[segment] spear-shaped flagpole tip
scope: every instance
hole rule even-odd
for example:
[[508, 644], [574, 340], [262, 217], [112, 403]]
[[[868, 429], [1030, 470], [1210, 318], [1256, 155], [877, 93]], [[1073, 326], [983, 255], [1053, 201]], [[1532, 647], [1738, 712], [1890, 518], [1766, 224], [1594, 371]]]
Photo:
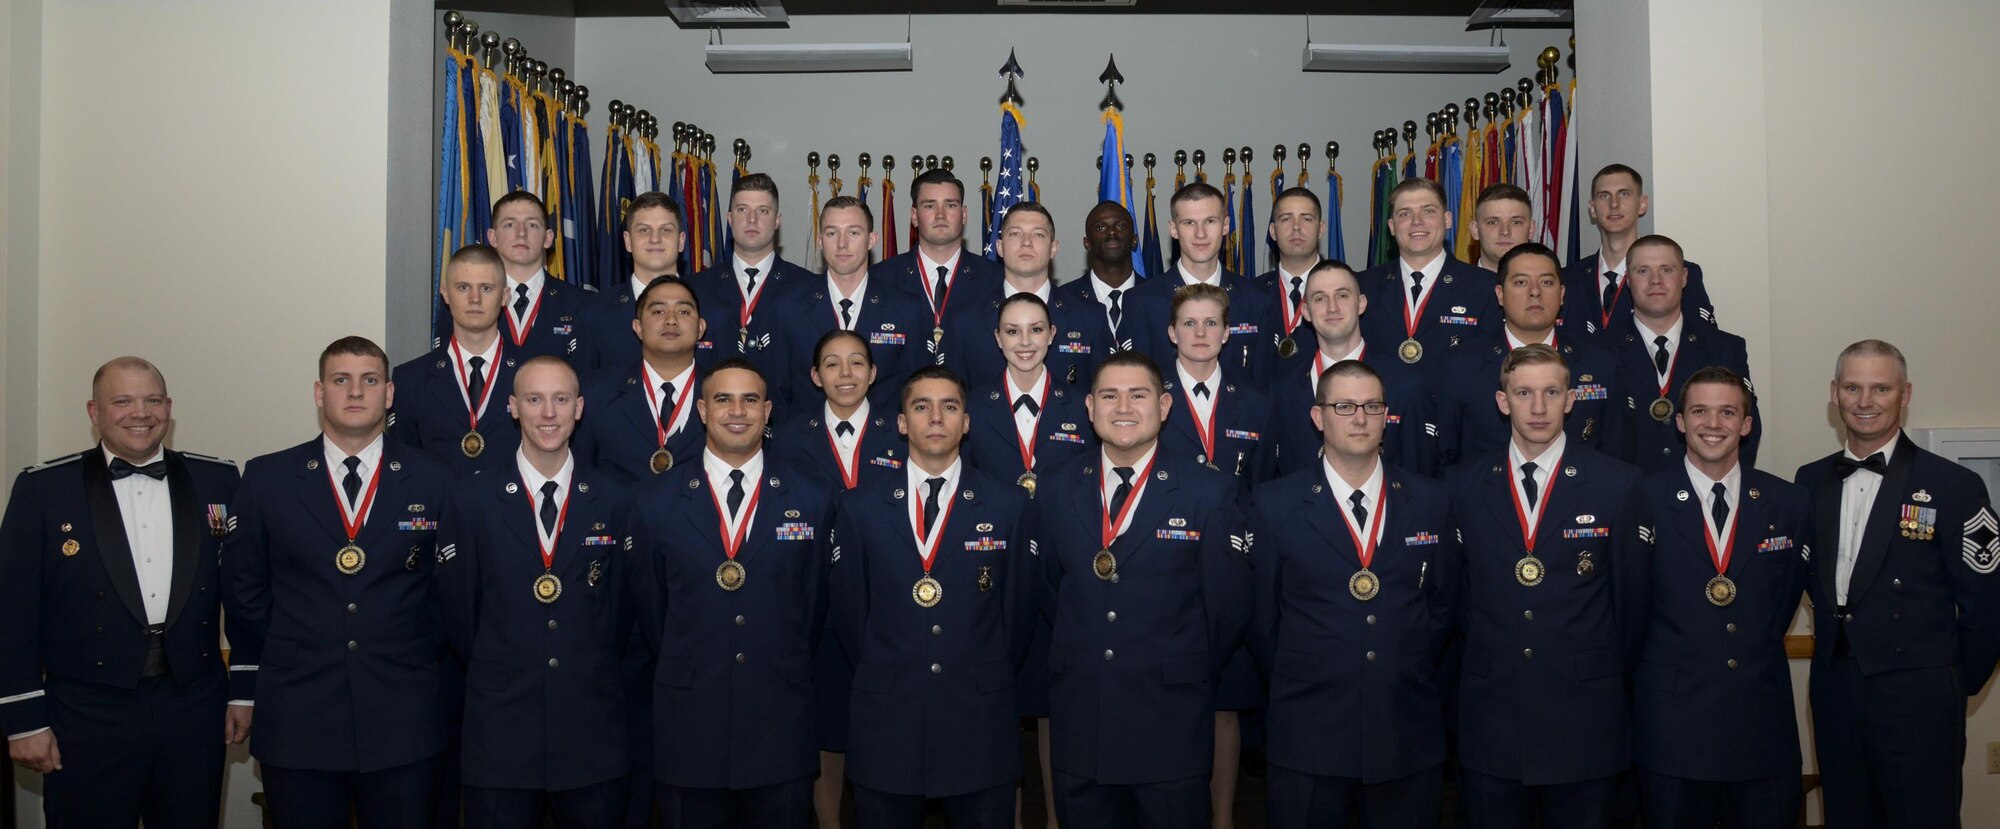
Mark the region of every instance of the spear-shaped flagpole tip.
[[1010, 76], [1007, 81], [1007, 87], [998, 101], [1003, 104], [1011, 103], [1018, 107], [1026, 105], [1019, 93], [1014, 78]]
[[1107, 91], [1099, 106], [1100, 109], [1114, 109], [1122, 112], [1123, 105], [1116, 91], [1117, 85], [1123, 82], [1124, 78], [1115, 65], [1115, 56], [1108, 57], [1107, 66], [1098, 79], [1101, 83], [1107, 84]]
[[1098, 79], [1101, 82], [1115, 84], [1122, 83], [1126, 81], [1115, 65], [1115, 55], [1110, 55], [1108, 59], [1106, 67]]
[[1007, 60], [999, 70], [999, 74], [1003, 77], [1011, 79], [1015, 77], [1025, 77], [1025, 72], [1017, 60], [1014, 50], [1010, 49], [1009, 56]]

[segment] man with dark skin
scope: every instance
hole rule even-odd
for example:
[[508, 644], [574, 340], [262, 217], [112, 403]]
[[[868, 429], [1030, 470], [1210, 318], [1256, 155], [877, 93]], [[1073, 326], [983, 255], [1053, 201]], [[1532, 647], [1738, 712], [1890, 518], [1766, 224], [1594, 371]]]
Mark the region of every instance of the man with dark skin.
[[1131, 253], [1136, 243], [1133, 220], [1129, 211], [1117, 202], [1101, 201], [1087, 215], [1083, 240], [1088, 269], [1082, 277], [1060, 287], [1075, 297], [1092, 300], [1103, 306], [1114, 343], [1119, 350], [1144, 349], [1144, 340], [1152, 333], [1135, 323], [1127, 325], [1125, 317], [1125, 300], [1127, 292], [1136, 285]]

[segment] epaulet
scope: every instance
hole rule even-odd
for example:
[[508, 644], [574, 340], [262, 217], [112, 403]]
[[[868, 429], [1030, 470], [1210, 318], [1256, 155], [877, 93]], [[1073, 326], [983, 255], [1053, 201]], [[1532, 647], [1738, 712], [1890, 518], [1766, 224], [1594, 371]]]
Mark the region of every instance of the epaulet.
[[73, 454], [46, 461], [24, 468], [23, 473], [27, 474], [41, 471], [63, 465], [83, 458], [88, 452], [79, 452]]
[[180, 453], [186, 458], [235, 467], [236, 463], [232, 460], [193, 452], [188, 452], [184, 451]]

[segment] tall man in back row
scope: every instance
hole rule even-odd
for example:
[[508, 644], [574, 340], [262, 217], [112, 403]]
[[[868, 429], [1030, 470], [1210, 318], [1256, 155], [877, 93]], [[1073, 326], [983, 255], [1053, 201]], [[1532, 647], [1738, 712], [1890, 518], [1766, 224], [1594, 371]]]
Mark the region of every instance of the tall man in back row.
[[[1588, 212], [1592, 224], [1597, 226], [1601, 241], [1600, 252], [1569, 263], [1562, 273], [1567, 297], [1560, 320], [1565, 334], [1577, 340], [1622, 335], [1620, 322], [1634, 309], [1634, 295], [1628, 279], [1628, 254], [1639, 235], [1638, 222], [1649, 211], [1650, 201], [1644, 190], [1643, 176], [1628, 165], [1611, 163], [1592, 176]], [[1687, 285], [1683, 300], [1683, 313], [1708, 325], [1717, 325], [1716, 313], [1706, 291], [1700, 265], [1686, 261]]]
[[1211, 703], [1218, 678], [1248, 624], [1250, 575], [1245, 558], [1249, 542], [1234, 480], [1191, 459], [1163, 454], [1157, 440], [1170, 405], [1158, 367], [1144, 355], [1121, 351], [1099, 364], [1086, 405], [1103, 448], [1046, 477], [1035, 502], [1048, 533], [1041, 558], [1045, 576], [1044, 613], [1052, 619], [1049, 691], [1057, 820], [1069, 826], [1137, 826], [1197, 829], [1208, 825], [1214, 725]]
[[1232, 322], [1225, 345], [1218, 359], [1220, 365], [1254, 383], [1264, 383], [1275, 366], [1279, 324], [1273, 300], [1251, 279], [1226, 269], [1220, 260], [1228, 221], [1223, 194], [1205, 182], [1195, 182], [1178, 189], [1171, 198], [1171, 235], [1179, 244], [1181, 254], [1170, 272], [1140, 284], [1132, 296], [1140, 324], [1147, 330], [1151, 347], [1150, 355], [1158, 366], [1172, 366], [1177, 356], [1176, 346], [1164, 333], [1171, 324], [1172, 302], [1176, 290], [1186, 285], [1207, 284], [1225, 290], [1229, 298]]
[[1491, 327], [1499, 311], [1493, 292], [1494, 273], [1453, 259], [1445, 247], [1455, 221], [1439, 184], [1419, 178], [1402, 181], [1390, 193], [1390, 229], [1400, 251], [1397, 261], [1372, 268], [1359, 276], [1373, 312], [1363, 317], [1362, 333], [1373, 351], [1395, 354], [1402, 362], [1423, 367], [1427, 378], [1437, 379], [1446, 352], [1485, 325]]
[[1841, 352], [1829, 393], [1846, 431], [1845, 449], [1800, 468], [1794, 481], [1813, 492], [1820, 549], [1809, 588], [1816, 641], [1809, 688], [1828, 826], [1958, 827], [1966, 733], [1966, 699], [1982, 690], [2000, 657], [2000, 531], [1984, 483], [1975, 473], [1919, 447], [1902, 430], [1913, 390], [1901, 350], [1881, 340], [1861, 340]]
[[[12, 761], [44, 777], [43, 810], [48, 826], [216, 827], [220, 814], [225, 742], [241, 742], [249, 731], [249, 708], [232, 707], [225, 726], [226, 675], [219, 646], [218, 544], [235, 524], [227, 509], [239, 480], [229, 462], [163, 448], [173, 417], [164, 377], [149, 361], [128, 355], [99, 367], [85, 409], [100, 439], [91, 449], [29, 468], [17, 476], [0, 530], [0, 709], [0, 725]], [[245, 635], [239, 617], [229, 615], [232, 638]]]
[[544, 262], [556, 236], [544, 202], [530, 191], [516, 190], [500, 197], [494, 205], [486, 242], [498, 251], [506, 266], [506, 292], [502, 299], [506, 311], [501, 326], [509, 346], [522, 358], [546, 354], [574, 360], [583, 342], [586, 295], [581, 287], [550, 276]]
[[968, 297], [984, 294], [984, 288], [1001, 282], [1001, 267], [996, 263], [976, 254], [967, 255], [963, 245], [966, 214], [963, 183], [947, 170], [935, 169], [916, 176], [911, 183], [910, 223], [917, 233], [918, 246], [869, 267], [870, 278], [902, 287], [924, 298], [930, 312], [930, 330], [920, 339], [931, 364], [943, 364], [942, 342], [951, 309], [976, 302]]
[[783, 322], [776, 308], [780, 295], [813, 278], [807, 270], [777, 255], [778, 231], [782, 221], [777, 184], [765, 173], [753, 173], [736, 180], [731, 186], [727, 218], [734, 245], [731, 258], [692, 276], [688, 281], [699, 297], [707, 320], [706, 342], [715, 358], [738, 357], [748, 359], [768, 377], [785, 367], [782, 352], [773, 343]]
[[494, 249], [482, 243], [462, 247], [448, 259], [440, 291], [453, 323], [446, 343], [393, 369], [392, 380], [403, 392], [400, 404], [389, 412], [389, 438], [447, 460], [461, 479], [496, 464], [507, 465], [520, 441], [520, 430], [507, 406], [506, 390], [511, 388], [517, 363], [526, 359], [504, 343], [501, 328], [505, 284], [502, 260]]

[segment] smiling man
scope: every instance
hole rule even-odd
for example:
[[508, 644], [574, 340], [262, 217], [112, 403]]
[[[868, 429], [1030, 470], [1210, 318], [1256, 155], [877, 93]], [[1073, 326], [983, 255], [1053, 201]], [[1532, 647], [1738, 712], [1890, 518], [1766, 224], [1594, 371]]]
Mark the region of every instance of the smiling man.
[[1816, 645], [1810, 683], [1815, 745], [1830, 825], [1929, 827], [1959, 825], [1966, 732], [1966, 698], [1979, 693], [2000, 657], [2000, 535], [1984, 482], [1973, 472], [1923, 449], [1902, 432], [1913, 391], [1903, 353], [1887, 341], [1859, 340], [1842, 351], [1828, 392], [1846, 433], [1844, 450], [1799, 468], [1794, 481], [1813, 491], [1818, 550], [1811, 560], [1814, 570], [1810, 585]]
[[852, 331], [863, 338], [879, 377], [870, 399], [873, 405], [891, 409], [903, 379], [914, 368], [934, 363], [935, 351], [928, 347], [932, 320], [925, 298], [890, 279], [872, 278], [869, 266], [870, 253], [878, 239], [872, 209], [853, 196], [838, 196], [825, 202], [820, 212], [819, 242], [826, 266], [825, 276], [795, 280], [794, 289], [773, 298], [778, 351], [783, 355], [783, 367], [773, 379], [775, 401], [787, 422], [800, 410], [808, 412], [824, 395], [820, 388], [807, 382], [808, 369], [816, 363], [815, 349], [823, 336], [834, 330]]
[[1375, 371], [1390, 410], [1384, 416], [1383, 459], [1391, 465], [1421, 475], [1436, 475], [1438, 439], [1434, 413], [1435, 402], [1420, 368], [1402, 362], [1394, 353], [1367, 347], [1359, 326], [1370, 306], [1356, 275], [1344, 261], [1324, 260], [1313, 267], [1305, 283], [1306, 321], [1311, 333], [1298, 338], [1299, 351], [1281, 362], [1270, 392], [1274, 408], [1271, 418], [1277, 474], [1286, 475], [1314, 466], [1321, 454], [1323, 433], [1312, 416], [1322, 374], [1335, 363], [1359, 359]]
[[685, 244], [685, 214], [678, 202], [664, 193], [650, 192], [638, 195], [627, 205], [621, 238], [634, 267], [626, 283], [617, 288], [596, 294], [596, 302], [585, 304], [586, 326], [579, 355], [571, 361], [584, 373], [592, 370], [628, 365], [640, 355], [640, 342], [629, 325], [635, 314], [634, 305], [654, 278], [678, 274], [679, 255]]
[[[220, 658], [218, 545], [235, 522], [227, 511], [240, 477], [231, 463], [163, 448], [173, 421], [173, 403], [159, 369], [139, 356], [112, 359], [97, 370], [85, 411], [100, 439], [94, 448], [28, 468], [17, 477], [0, 532], [0, 693], [0, 733], [6, 734], [10, 758], [29, 772], [43, 775], [43, 812], [50, 826], [215, 827], [220, 815], [225, 742], [239, 743], [248, 735], [249, 709], [238, 705], [224, 718], [228, 676]], [[231, 638], [252, 635], [233, 613], [227, 620]]]
[[485, 242], [497, 250], [505, 263], [506, 279], [502, 327], [509, 344], [522, 357], [547, 354], [573, 360], [583, 341], [583, 318], [587, 295], [582, 288], [552, 277], [546, 272], [545, 259], [557, 236], [546, 207], [539, 197], [526, 190], [516, 190], [500, 197], [494, 204]]
[[1362, 331], [1371, 348], [1396, 355], [1404, 363], [1423, 366], [1432, 377], [1448, 351], [1461, 340], [1470, 339], [1482, 324], [1489, 327], [1498, 310], [1492, 294], [1495, 273], [1454, 260], [1445, 247], [1455, 221], [1439, 184], [1419, 178], [1402, 181], [1388, 194], [1391, 207], [1390, 229], [1399, 249], [1398, 260], [1361, 273], [1360, 280], [1375, 313], [1364, 317]]
[[627, 483], [657, 475], [699, 456], [703, 440], [702, 420], [694, 415], [695, 390], [701, 373], [696, 364], [697, 345], [706, 329], [696, 294], [678, 277], [664, 276], [654, 279], [633, 306], [636, 316], [627, 323], [641, 344], [641, 356], [625, 366], [600, 370], [585, 385], [585, 398], [593, 401], [594, 416], [585, 420], [577, 434], [576, 451], [589, 464]]
[[[1630, 268], [1625, 280], [1632, 296], [1632, 316], [1622, 335], [1612, 331], [1599, 340], [1615, 350], [1619, 390], [1625, 402], [1623, 409], [1613, 405], [1607, 416], [1625, 420], [1624, 436], [1629, 445], [1615, 454], [1628, 458], [1649, 474], [1674, 469], [1684, 450], [1683, 430], [1675, 429], [1675, 403], [1692, 374], [1706, 367], [1723, 367], [1749, 380], [1746, 344], [1742, 338], [1684, 314], [1683, 305], [1689, 274], [1679, 244], [1668, 237], [1653, 235], [1634, 241], [1625, 256]], [[1745, 416], [1752, 429], [1741, 441], [1740, 452], [1745, 466], [1754, 467], [1761, 433], [1754, 392]]]

